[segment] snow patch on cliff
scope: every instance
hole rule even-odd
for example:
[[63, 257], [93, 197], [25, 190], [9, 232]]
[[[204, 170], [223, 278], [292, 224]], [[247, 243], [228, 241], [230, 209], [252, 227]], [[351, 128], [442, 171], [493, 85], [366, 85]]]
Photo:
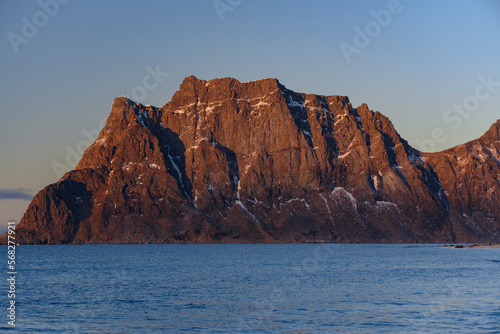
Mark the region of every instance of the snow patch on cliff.
[[287, 200], [287, 201], [283, 203], [285, 205], [295, 201], [299, 201], [304, 203], [307, 209], [309, 209], [309, 205], [307, 201], [304, 199], [295, 198], [293, 199]]
[[154, 164], [148, 164], [149, 167], [152, 168], [160, 169], [160, 166], [156, 164], [152, 163]]
[[338, 199], [342, 196], [343, 196], [347, 197], [350, 201], [356, 213], [357, 214], [358, 214], [357, 210], [357, 206], [356, 201], [353, 195], [342, 187], [335, 187], [330, 194]]
[[258, 225], [259, 227], [263, 227], [262, 226], [259, 220], [251, 213], [248, 210], [245, 206], [240, 199], [240, 181], [238, 177], [236, 176], [234, 176], [234, 182], [236, 183], [237, 187], [237, 199], [235, 202], [235, 204], [240, 206]]
[[130, 163], [124, 164], [122, 165], [122, 169], [128, 170], [133, 166], [138, 164], [133, 162], [128, 162]]
[[323, 200], [327, 209], [328, 212], [333, 225], [334, 225], [334, 221], [332, 216], [331, 213], [328, 203], [325, 197], [321, 194], [318, 195], [323, 199]]
[[107, 138], [108, 137], [104, 136], [103, 137], [96, 140], [95, 143], [97, 145], [101, 145], [105, 146], [105, 141], [106, 143]]
[[378, 190], [378, 177], [375, 175], [371, 175], [372, 180], [375, 190]]

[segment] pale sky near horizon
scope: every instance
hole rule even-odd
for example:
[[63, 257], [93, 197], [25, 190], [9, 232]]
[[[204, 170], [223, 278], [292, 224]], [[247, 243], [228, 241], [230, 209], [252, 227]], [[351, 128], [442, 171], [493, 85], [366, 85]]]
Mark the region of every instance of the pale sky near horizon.
[[[244, 82], [273, 76], [288, 88], [298, 92], [349, 96], [354, 107], [366, 102], [371, 109], [380, 111], [391, 119], [399, 133], [416, 149], [436, 151], [469, 141], [482, 135], [500, 116], [500, 0], [445, 0], [437, 2], [428, 0], [354, 1], [276, 1], [254, 0], [140, 1], [95, 1], [42, 0], [38, 1], [0, 1], [1, 66], [0, 95], [2, 120], [0, 124], [0, 233], [8, 220], [19, 221], [33, 194], [59, 179], [60, 173], [54, 167], [73, 168], [81, 152], [89, 143], [87, 138], [100, 129], [100, 122], [108, 116], [113, 98], [124, 95], [147, 104], [161, 106], [168, 102], [185, 76], [192, 75], [205, 79], [230, 76]], [[432, 137], [437, 128], [440, 135]]]

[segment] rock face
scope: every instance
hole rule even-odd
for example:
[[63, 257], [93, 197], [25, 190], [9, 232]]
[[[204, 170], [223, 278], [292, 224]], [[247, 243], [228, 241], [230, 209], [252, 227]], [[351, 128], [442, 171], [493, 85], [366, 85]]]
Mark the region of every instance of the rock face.
[[139, 104], [123, 97], [115, 99], [111, 113], [97, 140], [87, 149], [74, 171], [69, 172], [58, 182], [48, 186], [35, 196], [17, 229], [18, 241], [27, 244], [90, 243], [163, 243], [317, 242], [500, 242], [500, 119], [481, 138], [442, 152], [421, 154], [399, 136], [389, 119], [378, 112], [370, 111], [366, 104], [354, 109], [346, 96], [322, 96], [296, 93], [286, 88], [274, 78], [245, 83], [229, 78], [204, 81], [191, 76], [186, 78], [170, 102], [160, 108]]

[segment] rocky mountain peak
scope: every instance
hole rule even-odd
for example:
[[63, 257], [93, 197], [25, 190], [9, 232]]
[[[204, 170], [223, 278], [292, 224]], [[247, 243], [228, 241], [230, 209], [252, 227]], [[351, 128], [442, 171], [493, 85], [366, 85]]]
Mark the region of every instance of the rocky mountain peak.
[[493, 124], [491, 126], [486, 132], [480, 139], [487, 142], [492, 143], [500, 141], [500, 119]]
[[203, 103], [217, 101], [232, 98], [236, 98], [239, 96], [253, 98], [266, 95], [278, 90], [281, 86], [277, 79], [265, 79], [243, 83], [233, 78], [218, 78], [208, 81], [199, 79], [194, 76], [188, 76], [182, 83], [169, 104], [172, 106], [182, 106], [200, 102]]
[[96, 141], [86, 150], [75, 170], [68, 173], [58, 182], [43, 189], [34, 198], [18, 227], [19, 240], [24, 243], [153, 242], [299, 242], [326, 241], [349, 242], [406, 242], [497, 241], [500, 234], [499, 184], [500, 166], [499, 160], [498, 121], [481, 139], [490, 145], [468, 144], [443, 152], [421, 154], [401, 138], [388, 118], [379, 112], [372, 111], [365, 103], [354, 109], [346, 96], [327, 96], [294, 92], [272, 78], [242, 83], [232, 77], [207, 81], [191, 76], [185, 79], [170, 101], [161, 108], [136, 103], [124, 97], [116, 98], [107, 122]]

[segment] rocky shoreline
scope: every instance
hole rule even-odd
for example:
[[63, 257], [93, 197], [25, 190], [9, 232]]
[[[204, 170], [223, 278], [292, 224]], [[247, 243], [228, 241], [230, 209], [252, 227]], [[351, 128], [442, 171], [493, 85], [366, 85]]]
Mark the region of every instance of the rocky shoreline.
[[465, 245], [461, 244], [453, 245], [444, 245], [444, 247], [459, 248], [500, 248], [500, 244], [484, 243], [483, 244], [479, 244]]

